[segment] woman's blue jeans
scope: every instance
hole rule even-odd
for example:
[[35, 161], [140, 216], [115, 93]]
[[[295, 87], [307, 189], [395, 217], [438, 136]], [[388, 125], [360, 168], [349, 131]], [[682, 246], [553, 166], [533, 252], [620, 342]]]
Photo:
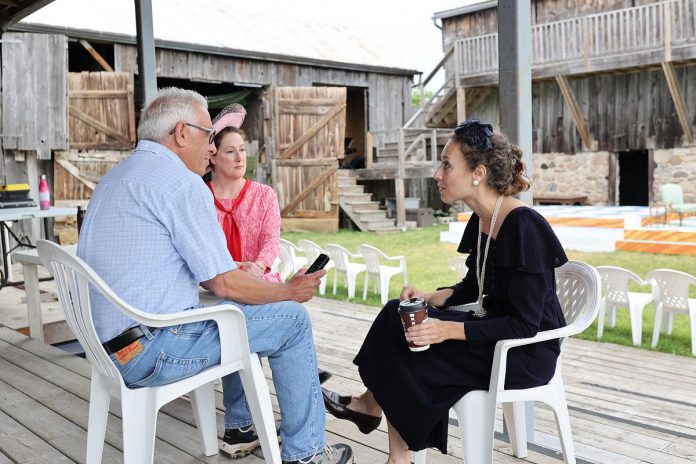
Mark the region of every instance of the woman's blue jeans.
[[[298, 460], [321, 452], [325, 445], [325, 414], [322, 395], [318, 380], [317, 362], [310, 319], [302, 304], [287, 301], [263, 305], [246, 305], [230, 302], [241, 309], [245, 316], [250, 347], [250, 351], [268, 359], [272, 372], [273, 380], [281, 414], [282, 460]], [[132, 388], [163, 385], [191, 376], [204, 369], [220, 363], [220, 345], [216, 322], [206, 321], [155, 330], [151, 333], [144, 327], [145, 336], [142, 340], [143, 350], [121, 367], [112, 354], [112, 360], [121, 372], [127, 385]], [[251, 425], [252, 421], [238, 374], [234, 373], [222, 378], [226, 428], [239, 428]]]

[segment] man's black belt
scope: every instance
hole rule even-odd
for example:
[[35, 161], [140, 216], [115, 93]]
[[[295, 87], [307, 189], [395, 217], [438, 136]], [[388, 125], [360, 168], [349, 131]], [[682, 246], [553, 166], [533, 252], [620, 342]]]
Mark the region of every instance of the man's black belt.
[[[128, 329], [119, 335], [106, 342], [102, 345], [108, 354], [112, 354], [117, 352], [143, 337], [145, 334], [139, 325]], [[152, 327], [148, 327], [148, 330], [156, 330]]]

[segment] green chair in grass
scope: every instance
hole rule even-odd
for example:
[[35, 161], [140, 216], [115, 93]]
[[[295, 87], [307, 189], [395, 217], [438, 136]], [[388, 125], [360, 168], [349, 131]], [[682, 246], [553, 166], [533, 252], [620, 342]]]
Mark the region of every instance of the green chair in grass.
[[682, 224], [683, 218], [687, 215], [696, 214], [696, 203], [684, 203], [683, 198], [683, 191], [681, 186], [677, 184], [665, 184], [660, 187], [662, 201], [666, 204], [668, 217], [672, 211], [677, 213], [680, 221], [680, 227]]

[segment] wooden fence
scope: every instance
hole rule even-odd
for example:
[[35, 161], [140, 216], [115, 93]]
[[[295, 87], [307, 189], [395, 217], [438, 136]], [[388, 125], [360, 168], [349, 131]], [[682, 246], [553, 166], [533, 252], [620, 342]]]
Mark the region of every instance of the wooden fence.
[[[664, 49], [668, 58], [672, 47], [696, 43], [696, 0], [670, 0], [661, 2], [540, 24], [532, 26], [532, 66], [542, 66], [546, 64], [577, 62], [588, 62], [593, 59], [625, 54]], [[488, 34], [457, 40], [454, 45], [461, 76], [484, 74], [498, 71], [498, 34]]]

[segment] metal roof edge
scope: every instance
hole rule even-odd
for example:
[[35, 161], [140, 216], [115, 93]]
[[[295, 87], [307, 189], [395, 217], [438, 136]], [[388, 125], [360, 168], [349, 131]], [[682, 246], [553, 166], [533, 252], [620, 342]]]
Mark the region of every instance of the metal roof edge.
[[453, 17], [467, 14], [491, 8], [496, 8], [498, 4], [498, 0], [488, 0], [475, 4], [434, 13], [433, 18], [434, 20], [439, 19], [445, 19]]
[[[155, 44], [157, 48], [218, 55], [238, 58], [242, 58], [291, 64], [306, 65], [354, 71], [373, 72], [383, 74], [399, 75], [412, 77], [423, 72], [416, 70], [355, 63], [349, 63], [305, 57], [301, 57], [212, 46], [201, 44], [186, 43], [155, 39]], [[62, 34], [71, 38], [91, 40], [99, 40], [131, 45], [136, 45], [136, 38], [130, 35], [97, 31], [75, 29], [64, 27], [25, 23], [18, 23], [8, 27], [8, 32], [24, 32]]]

